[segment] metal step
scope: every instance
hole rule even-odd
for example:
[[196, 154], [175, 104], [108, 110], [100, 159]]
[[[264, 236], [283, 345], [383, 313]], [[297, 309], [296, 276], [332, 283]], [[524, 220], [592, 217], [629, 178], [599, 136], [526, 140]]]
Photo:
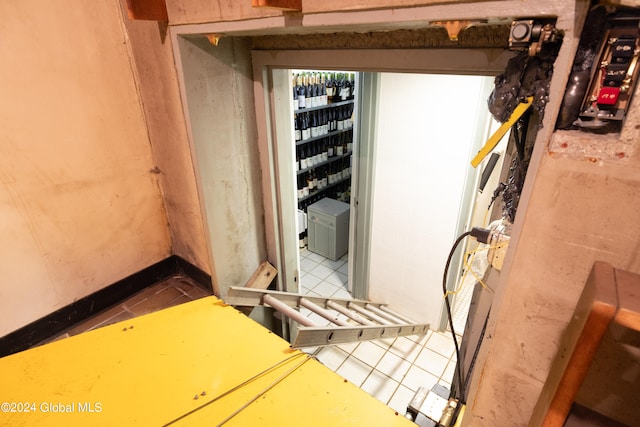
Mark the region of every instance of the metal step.
[[[300, 324], [292, 348], [330, 346], [345, 343], [391, 338], [409, 335], [425, 335], [429, 329], [429, 324], [418, 323], [390, 309], [384, 304], [363, 300], [320, 297], [276, 291], [238, 287], [230, 287], [225, 299], [226, 304], [237, 306], [269, 306]], [[329, 326], [317, 325], [310, 319], [299, 312], [299, 308], [307, 308], [333, 324]], [[348, 318], [348, 321], [341, 318], [340, 314]]]

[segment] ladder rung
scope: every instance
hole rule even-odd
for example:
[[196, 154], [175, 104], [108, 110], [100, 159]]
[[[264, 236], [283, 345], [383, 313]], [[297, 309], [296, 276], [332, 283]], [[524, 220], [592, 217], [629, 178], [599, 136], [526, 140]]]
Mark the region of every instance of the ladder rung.
[[346, 316], [363, 325], [375, 326], [375, 323], [353, 311], [343, 307], [337, 304], [332, 301], [327, 301], [327, 307], [328, 307]]
[[366, 309], [356, 304], [349, 304], [348, 308], [358, 312], [359, 313], [370, 319], [383, 325], [392, 325], [393, 323], [385, 319]]
[[317, 305], [310, 301], [305, 298], [300, 298], [299, 302], [300, 306], [308, 309], [324, 318], [337, 325], [342, 326], [352, 326], [344, 320], [338, 318], [331, 312]]
[[385, 305], [380, 305], [379, 307], [381, 310], [386, 312], [405, 322], [406, 323], [416, 323], [415, 321], [404, 316], [392, 310]]
[[263, 302], [267, 304], [283, 314], [294, 320], [302, 325], [311, 327], [316, 325], [308, 318], [304, 316], [300, 313], [287, 305], [281, 301], [268, 294], [264, 294], [262, 298]]
[[326, 302], [330, 300], [344, 307], [348, 307], [349, 303], [353, 302], [362, 304], [371, 303], [368, 301], [344, 298], [336, 298], [320, 297], [277, 291], [265, 290], [241, 287], [230, 287], [224, 299], [225, 303], [235, 306], [258, 306], [262, 304], [261, 300], [263, 294], [269, 294], [275, 297], [280, 301], [291, 307], [297, 307], [299, 304], [299, 299], [303, 297], [319, 306], [326, 307]]
[[393, 323], [393, 324], [397, 324], [416, 323], [414, 322], [407, 322], [400, 319], [386, 312], [375, 306], [370, 304], [365, 304], [365, 308], [369, 310], [383, 318]]
[[412, 324], [414, 325], [372, 326], [338, 327], [300, 327], [292, 348], [298, 348], [325, 346], [351, 342], [356, 342], [410, 335], [424, 335], [429, 329], [429, 324]]

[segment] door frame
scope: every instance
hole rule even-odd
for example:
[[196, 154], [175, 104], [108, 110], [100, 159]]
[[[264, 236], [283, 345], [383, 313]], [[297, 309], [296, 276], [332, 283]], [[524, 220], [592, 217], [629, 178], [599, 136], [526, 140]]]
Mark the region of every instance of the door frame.
[[[355, 49], [333, 50], [255, 50], [251, 52], [252, 56], [258, 143], [262, 168], [267, 248], [269, 259], [275, 260], [278, 271], [278, 289], [286, 291], [297, 291], [299, 280], [298, 265], [291, 253], [298, 250], [296, 235], [289, 236], [296, 228], [291, 225], [295, 218], [293, 182], [289, 184], [278, 174], [278, 165], [289, 158], [289, 164], [293, 164], [291, 150], [278, 150], [278, 141], [285, 141], [289, 145], [293, 139], [293, 127], [290, 118], [293, 112], [290, 100], [291, 85], [278, 70], [301, 69], [344, 69], [366, 72], [394, 72], [432, 74], [478, 75], [494, 76], [502, 73], [513, 53], [507, 50], [495, 48], [478, 48], [474, 49]], [[365, 228], [355, 232], [356, 253], [350, 254], [349, 275], [358, 281], [367, 277], [369, 248], [370, 243], [367, 237], [371, 212], [370, 183], [360, 182], [358, 186], [364, 190], [352, 199], [352, 205], [357, 204], [356, 226]], [[371, 163], [376, 154], [375, 149], [357, 161], [364, 170], [356, 176], [361, 179], [369, 179], [374, 171]], [[367, 128], [367, 122], [375, 119], [372, 109], [377, 101], [365, 98], [362, 102], [361, 129]], [[355, 284], [353, 291], [358, 297], [366, 297], [366, 288]], [[283, 124], [276, 129], [272, 124], [277, 121]], [[361, 139], [372, 137], [363, 132]], [[376, 83], [365, 79], [364, 85]], [[283, 92], [288, 97], [281, 100]]]

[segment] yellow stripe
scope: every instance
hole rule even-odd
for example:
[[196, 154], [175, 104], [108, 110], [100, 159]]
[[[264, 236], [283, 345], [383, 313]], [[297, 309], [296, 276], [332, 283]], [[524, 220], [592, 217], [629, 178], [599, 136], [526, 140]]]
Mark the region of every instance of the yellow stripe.
[[471, 162], [472, 167], [477, 167], [482, 161], [495, 147], [506, 133], [516, 122], [530, 107], [533, 101], [533, 97], [528, 97], [526, 100], [518, 105], [508, 120], [490, 137]]

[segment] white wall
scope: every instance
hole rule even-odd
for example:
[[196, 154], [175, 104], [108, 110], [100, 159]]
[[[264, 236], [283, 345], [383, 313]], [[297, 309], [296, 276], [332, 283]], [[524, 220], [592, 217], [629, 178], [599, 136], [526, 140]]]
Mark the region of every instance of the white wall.
[[0, 250], [0, 337], [155, 263], [171, 255], [171, 242], [147, 130], [139, 95], [132, 70], [119, 2], [44, 2], [31, 0], [18, 2], [0, 2], [1, 30], [0, 57], [4, 58], [0, 73], [0, 232], [3, 244]]
[[463, 189], [472, 148], [478, 114], [488, 114], [477, 109], [481, 94], [485, 77], [471, 76], [448, 76], [384, 73], [380, 77], [380, 89], [376, 144], [370, 267], [369, 295], [372, 300], [385, 302], [416, 320], [429, 322], [434, 329], [438, 326], [443, 302], [442, 289], [442, 274], [448, 253], [456, 237]]

